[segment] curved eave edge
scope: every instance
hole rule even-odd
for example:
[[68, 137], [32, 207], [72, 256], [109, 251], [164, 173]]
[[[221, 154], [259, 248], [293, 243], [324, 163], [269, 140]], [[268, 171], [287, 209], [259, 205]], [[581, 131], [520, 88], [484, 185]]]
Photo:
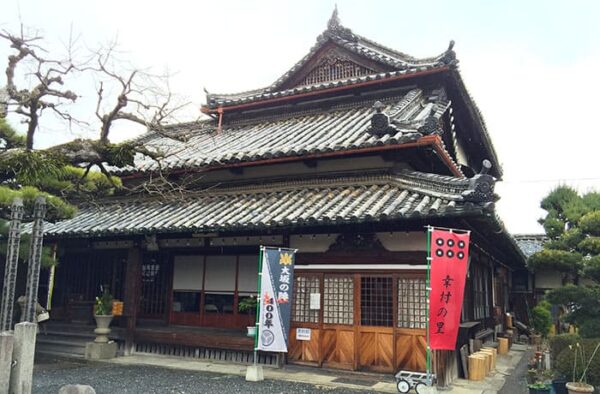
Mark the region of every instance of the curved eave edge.
[[225, 233], [244, 232], [261, 230], [266, 231], [275, 230], [279, 231], [289, 229], [319, 227], [347, 225], [361, 225], [388, 224], [400, 221], [405, 222], [416, 222], [426, 220], [440, 220], [456, 218], [481, 218], [489, 215], [490, 210], [482, 206], [475, 206], [471, 208], [461, 208], [442, 211], [438, 214], [426, 214], [392, 215], [381, 217], [374, 217], [367, 220], [339, 220], [335, 219], [323, 220], [305, 220], [298, 222], [284, 222], [271, 225], [252, 225], [228, 226], [200, 227], [149, 229], [134, 229], [130, 231], [74, 232], [56, 234], [51, 232], [46, 233], [45, 240], [52, 241], [63, 239], [86, 238], [110, 238], [128, 236], [134, 237], [155, 234], [169, 234], [212, 233]]

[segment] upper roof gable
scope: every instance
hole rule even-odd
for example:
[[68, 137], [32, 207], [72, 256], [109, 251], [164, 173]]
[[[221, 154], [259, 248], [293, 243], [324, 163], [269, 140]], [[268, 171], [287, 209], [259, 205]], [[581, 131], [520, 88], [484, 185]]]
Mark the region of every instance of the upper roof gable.
[[453, 49], [454, 41], [450, 42], [448, 49], [438, 56], [419, 59], [387, 47], [354, 33], [340, 23], [336, 7], [327, 25], [327, 29], [318, 37], [316, 43], [303, 58], [294, 65], [271, 85], [260, 89], [230, 94], [207, 93], [206, 108], [207, 110], [280, 96], [287, 96], [303, 92], [307, 89], [318, 89], [323, 86], [328, 86], [333, 82], [337, 86], [355, 83], [357, 78], [367, 78], [372, 75], [375, 79], [404, 74], [444, 67], [457, 62]]

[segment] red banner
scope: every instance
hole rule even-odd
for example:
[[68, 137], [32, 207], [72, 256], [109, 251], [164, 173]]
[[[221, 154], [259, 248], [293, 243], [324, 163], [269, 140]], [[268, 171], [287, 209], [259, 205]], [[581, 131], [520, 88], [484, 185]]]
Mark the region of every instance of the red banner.
[[430, 303], [429, 322], [430, 344], [431, 349], [450, 350], [455, 350], [461, 315], [467, 269], [470, 233], [459, 233], [433, 228], [431, 232], [430, 245], [431, 267], [430, 274]]

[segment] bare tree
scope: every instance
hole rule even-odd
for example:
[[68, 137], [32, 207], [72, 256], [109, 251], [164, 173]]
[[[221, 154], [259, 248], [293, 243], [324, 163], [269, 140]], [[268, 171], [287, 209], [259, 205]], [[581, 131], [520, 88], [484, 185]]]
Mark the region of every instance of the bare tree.
[[[116, 43], [94, 51], [83, 59], [74, 59], [73, 40], [69, 40], [66, 57], [58, 61], [45, 51], [41, 36], [26, 37], [22, 28], [18, 35], [5, 31], [0, 32], [0, 37], [9, 43], [14, 52], [7, 58], [6, 77], [6, 87], [0, 91], [0, 119], [11, 113], [21, 116], [27, 127], [25, 139], [0, 127], [0, 139], [4, 142], [0, 154], [0, 183], [16, 173], [13, 167], [2, 169], [3, 159], [25, 152], [35, 153], [42, 157], [84, 169], [81, 179], [87, 177], [95, 166], [112, 182], [110, 167], [121, 167], [134, 164], [134, 159], [137, 154], [145, 155], [159, 162], [172, 152], [163, 152], [158, 149], [150, 149], [140, 142], [133, 141], [117, 144], [109, 141], [117, 122], [125, 122], [140, 125], [165, 137], [180, 139], [175, 133], [170, 132], [167, 124], [176, 120], [174, 114], [188, 104], [176, 100], [170, 89], [168, 75], [156, 75], [136, 67], [124, 72], [124, 66], [127, 62], [116, 59]], [[78, 139], [39, 151], [34, 151], [35, 136], [40, 126], [40, 119], [46, 111], [51, 111], [70, 126], [74, 123], [96, 131], [98, 138]], [[96, 84], [96, 107], [89, 109], [90, 116], [83, 120], [71, 115], [70, 107], [79, 96], [67, 87], [68, 77], [78, 74], [92, 76]], [[155, 185], [137, 185], [137, 190], [154, 191], [165, 188], [181, 190], [159, 172], [147, 180]], [[92, 123], [86, 120], [96, 117], [97, 121]]]

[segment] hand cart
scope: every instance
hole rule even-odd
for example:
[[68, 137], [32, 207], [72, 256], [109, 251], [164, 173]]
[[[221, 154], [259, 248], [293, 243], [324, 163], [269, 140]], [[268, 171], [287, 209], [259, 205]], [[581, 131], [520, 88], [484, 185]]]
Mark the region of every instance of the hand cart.
[[421, 394], [423, 392], [421, 390], [428, 385], [428, 379], [432, 384], [435, 379], [435, 374], [429, 374], [429, 379], [427, 373], [416, 372], [410, 371], [405, 371], [403, 370], [398, 372], [395, 376], [396, 382], [396, 387], [400, 393], [408, 393], [410, 389], [414, 387], [417, 394]]

